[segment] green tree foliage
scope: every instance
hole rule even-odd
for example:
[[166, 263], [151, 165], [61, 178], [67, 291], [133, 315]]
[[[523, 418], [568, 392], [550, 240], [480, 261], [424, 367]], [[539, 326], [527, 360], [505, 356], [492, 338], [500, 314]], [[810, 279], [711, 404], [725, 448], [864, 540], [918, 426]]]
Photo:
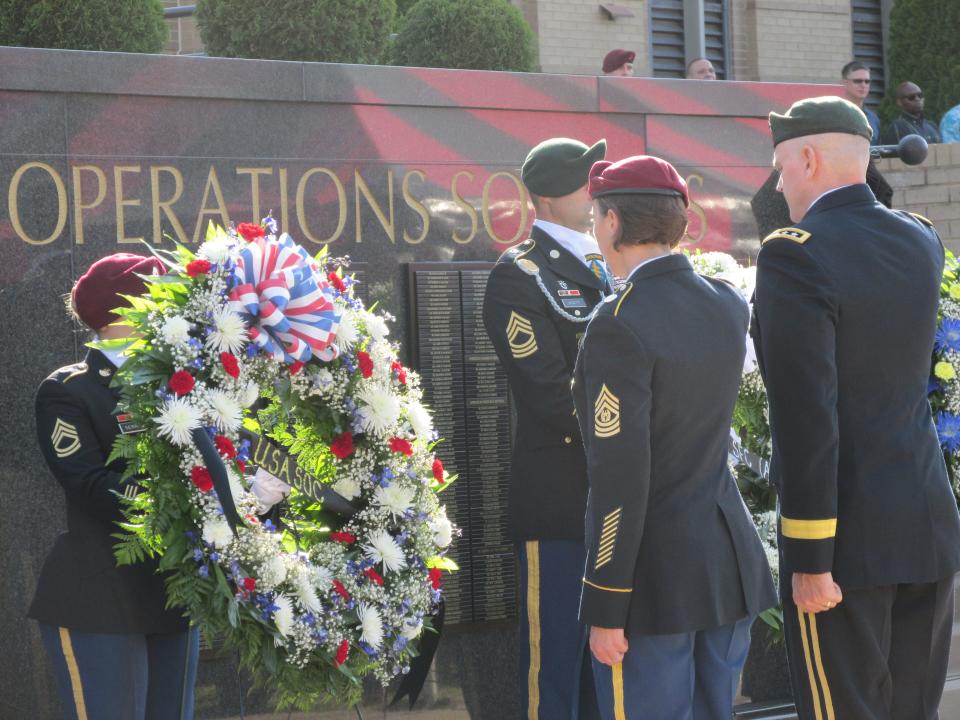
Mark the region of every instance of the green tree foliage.
[[198, 0], [196, 16], [206, 50], [211, 55], [231, 57], [374, 64], [383, 60], [396, 11], [396, 0], [229, 0]]
[[925, 98], [925, 116], [937, 123], [944, 112], [960, 102], [960, 3], [956, 0], [896, 0], [890, 15], [890, 41], [888, 53], [888, 73], [886, 95], [880, 110], [888, 118], [896, 115], [895, 92], [897, 85], [905, 81], [915, 82], [923, 91]]
[[67, 49], [143, 52], [159, 52], [170, 34], [163, 18], [163, 6], [160, 0], [35, 0], [29, 3], [18, 0], [0, 0], [0, 44]]
[[394, 60], [395, 64], [428, 67], [517, 71], [529, 71], [533, 69], [535, 58], [533, 33], [518, 10], [507, 0], [419, 0], [408, 11], [402, 22], [400, 31], [394, 45]]

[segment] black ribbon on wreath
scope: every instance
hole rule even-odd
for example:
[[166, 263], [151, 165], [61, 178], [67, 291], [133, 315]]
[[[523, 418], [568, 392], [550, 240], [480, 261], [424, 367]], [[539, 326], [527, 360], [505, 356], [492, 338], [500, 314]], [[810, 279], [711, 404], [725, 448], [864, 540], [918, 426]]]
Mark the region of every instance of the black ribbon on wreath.
[[439, 643], [445, 615], [445, 605], [443, 599], [441, 599], [436, 613], [433, 617], [433, 626], [434, 632], [423, 632], [420, 647], [420, 653], [411, 663], [409, 672], [403, 677], [389, 706], [393, 707], [403, 696], [409, 696], [409, 709], [412, 710], [424, 685]]
[[193, 442], [199, 452], [210, 475], [224, 514], [224, 518], [235, 535], [237, 534], [237, 525], [243, 521], [236, 509], [230, 486], [227, 470], [208, 432], [203, 428], [196, 428], [191, 433]]

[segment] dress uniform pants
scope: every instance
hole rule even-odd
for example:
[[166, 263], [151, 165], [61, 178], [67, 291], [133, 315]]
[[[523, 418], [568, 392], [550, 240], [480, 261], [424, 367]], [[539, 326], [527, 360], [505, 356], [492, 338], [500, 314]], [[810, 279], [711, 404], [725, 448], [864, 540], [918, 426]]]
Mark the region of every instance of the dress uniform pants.
[[710, 630], [668, 635], [627, 635], [629, 648], [622, 662], [612, 667], [593, 660], [593, 669], [602, 720], [730, 720], [740, 676], [750, 645], [750, 629], [754, 618], [748, 618]]
[[104, 634], [84, 633], [42, 624], [40, 628], [45, 647], [52, 662], [66, 720], [192, 720], [199, 647], [199, 634], [196, 628], [181, 633], [154, 635]]
[[527, 720], [595, 720], [599, 717], [590, 666], [586, 628], [577, 621], [586, 549], [581, 541], [528, 541], [519, 545], [520, 609], [519, 650], [520, 661], [521, 717]]
[[843, 591], [843, 602], [831, 610], [815, 614], [800, 612], [789, 597], [784, 600], [785, 631], [794, 696], [800, 720], [936, 720], [946, 676], [954, 610], [954, 576], [932, 583], [895, 585]]

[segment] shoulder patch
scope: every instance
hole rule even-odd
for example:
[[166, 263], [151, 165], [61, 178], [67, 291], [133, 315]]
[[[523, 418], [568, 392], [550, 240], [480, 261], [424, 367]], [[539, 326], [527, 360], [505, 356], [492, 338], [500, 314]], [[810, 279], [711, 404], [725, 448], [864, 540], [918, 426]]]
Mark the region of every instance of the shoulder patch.
[[923, 224], [929, 227], [934, 227], [934, 223], [930, 220], [924, 216], [917, 213], [909, 212], [908, 214], [915, 218]]
[[788, 227], [779, 229], [771, 233], [763, 239], [761, 245], [765, 245], [767, 242], [778, 239], [787, 239], [799, 244], [805, 243], [811, 236], [810, 232], [794, 227]]

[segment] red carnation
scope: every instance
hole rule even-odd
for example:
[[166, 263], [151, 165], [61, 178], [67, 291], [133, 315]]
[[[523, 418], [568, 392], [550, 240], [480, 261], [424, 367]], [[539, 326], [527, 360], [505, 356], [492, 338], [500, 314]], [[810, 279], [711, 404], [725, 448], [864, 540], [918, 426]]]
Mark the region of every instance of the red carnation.
[[200, 491], [205, 493], [211, 491], [213, 486], [212, 476], [206, 467], [196, 466], [191, 469], [191, 480], [193, 483]]
[[338, 580], [334, 579], [333, 582], [333, 588], [341, 598], [345, 601], [350, 601], [350, 594], [342, 583]]
[[349, 652], [349, 640], [343, 639], [338, 647], [338, 648], [334, 662], [336, 667], [342, 665], [347, 659]]
[[236, 457], [237, 453], [236, 449], [232, 442], [226, 436], [218, 435], [214, 439], [214, 443], [220, 455], [224, 456], [229, 459], [232, 459]]
[[346, 292], [346, 286], [341, 278], [336, 272], [332, 271], [328, 273], [328, 279], [333, 286], [338, 292], [342, 293]]
[[302, 368], [304, 367], [304, 363], [300, 361], [295, 361], [294, 363], [290, 364], [288, 368], [291, 375], [295, 375], [299, 373]]
[[405, 439], [397, 437], [394, 437], [389, 440], [389, 446], [391, 451], [401, 453], [406, 456], [411, 456], [413, 453], [413, 449], [411, 443]]
[[439, 458], [435, 458], [432, 464], [432, 472], [434, 477], [439, 484], [444, 484], [444, 467], [442, 462]]
[[407, 377], [406, 370], [399, 361], [394, 361], [391, 365], [391, 369], [396, 375], [397, 380], [401, 385], [405, 385]]
[[357, 353], [358, 364], [363, 378], [370, 378], [373, 372], [374, 364], [368, 353], [361, 351]]
[[265, 236], [265, 231], [259, 224], [253, 223], [240, 223], [236, 228], [238, 233], [248, 242], [255, 240], [257, 238]]
[[338, 542], [342, 542], [346, 544], [351, 544], [356, 541], [356, 537], [354, 534], [347, 532], [341, 532], [331, 532], [329, 536], [331, 540]]
[[441, 588], [441, 584], [442, 570], [439, 568], [431, 568], [429, 571], [429, 579], [434, 590], [438, 590]]
[[199, 275], [208, 273], [211, 268], [211, 264], [208, 260], [202, 259], [195, 259], [186, 265], [186, 272], [189, 277], [193, 278]]
[[243, 579], [242, 583], [243, 589], [247, 592], [253, 592], [256, 588], [256, 580], [252, 577], [248, 576]]
[[331, 452], [339, 459], [343, 460], [353, 453], [353, 436], [348, 430], [337, 437], [330, 446]]
[[195, 384], [193, 376], [185, 370], [181, 370], [174, 373], [171, 377], [168, 383], [169, 387], [178, 397], [190, 393]]
[[379, 575], [375, 569], [371, 567], [364, 571], [364, 575], [376, 584], [380, 586], [384, 586], [384, 581], [383, 577]]
[[246, 462], [242, 460], [238, 460], [237, 462], [237, 466], [241, 473], [244, 473], [246, 469]]
[[222, 352], [220, 355], [220, 360], [225, 371], [228, 375], [235, 379], [239, 377], [240, 371], [238, 360], [233, 354], [226, 352]]

